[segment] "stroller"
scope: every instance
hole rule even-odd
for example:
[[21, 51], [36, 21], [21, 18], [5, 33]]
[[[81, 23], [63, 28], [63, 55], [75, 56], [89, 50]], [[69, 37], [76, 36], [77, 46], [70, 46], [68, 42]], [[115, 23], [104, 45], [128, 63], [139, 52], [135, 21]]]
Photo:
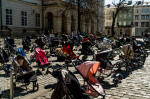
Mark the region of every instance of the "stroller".
[[65, 96], [65, 99], [93, 99], [84, 92], [86, 91], [82, 89], [78, 80], [74, 74], [70, 71], [68, 69], [64, 69], [60, 68], [58, 69], [57, 69], [52, 72], [51, 72], [48, 70], [47, 72], [51, 74], [52, 74], [53, 77], [57, 78], [57, 80], [58, 80], [55, 88], [53, 93], [52, 94], [51, 99], [64, 99]]
[[14, 50], [16, 46], [14, 42], [14, 39], [10, 37], [8, 37], [4, 40], [5, 44], [4, 48], [8, 51], [9, 51], [9, 55], [11, 53], [15, 53], [15, 50]]
[[82, 43], [82, 47], [81, 52], [83, 55], [93, 55], [93, 52], [91, 48], [92, 44], [90, 41], [86, 41]]
[[14, 57], [12, 58], [14, 71], [15, 75], [14, 89], [15, 87], [16, 89], [16, 84], [17, 82], [22, 83], [24, 83], [26, 87], [27, 90], [27, 85], [31, 84], [29, 83], [32, 82], [33, 84], [33, 91], [35, 91], [35, 87], [37, 91], [39, 88], [39, 86], [37, 82], [37, 76], [35, 72], [36, 71], [33, 71], [31, 67], [28, 65], [26, 61], [22, 55], [17, 55], [17, 56], [15, 59]]
[[48, 62], [48, 58], [47, 60], [46, 55], [44, 51], [40, 48], [36, 48], [34, 52], [34, 54], [32, 58], [36, 57], [34, 58], [36, 58], [36, 62], [38, 63], [38, 70], [40, 68], [44, 69], [44, 67], [50, 65], [50, 62]]
[[92, 96], [94, 97], [103, 96], [101, 97], [105, 98], [105, 93], [100, 83], [95, 76], [97, 72], [99, 67], [100, 67], [100, 62], [92, 61], [87, 61], [83, 63], [77, 66], [76, 67], [74, 63], [74, 65], [77, 71], [79, 71], [79, 72], [84, 79], [84, 81], [88, 82], [87, 83], [86, 92], [87, 94]]
[[131, 72], [134, 68], [135, 67], [134, 63], [137, 61], [134, 56], [134, 52], [132, 47], [131, 44], [126, 44], [128, 45], [124, 45], [120, 47], [121, 49], [120, 48], [121, 52], [121, 55], [119, 56], [120, 58], [123, 62], [124, 64], [125, 62], [125, 66], [126, 72]]
[[[109, 59], [111, 56], [112, 58], [113, 50], [106, 50], [108, 51], [103, 51], [97, 54], [96, 55], [96, 61], [98, 61], [102, 64], [100, 64], [99, 74], [100, 72], [99, 77], [99, 79], [102, 80], [105, 78], [106, 78], [112, 75], [113, 81], [113, 82], [116, 86], [120, 81], [121, 79], [122, 81], [123, 77], [119, 72], [120, 67], [116, 67], [118, 66], [118, 61], [116, 64], [112, 64], [110, 60]], [[109, 74], [108, 72], [109, 70]]]
[[37, 47], [43, 48], [45, 45], [45, 41], [44, 37], [42, 37], [38, 36], [36, 40], [35, 39], [35, 43], [39, 46]]
[[66, 58], [65, 62], [67, 63], [65, 64], [71, 63], [74, 58], [75, 58], [79, 59], [80, 61], [79, 56], [80, 58], [80, 54], [78, 57], [73, 51], [73, 46], [75, 45], [71, 42], [65, 42], [65, 44], [63, 46], [63, 51], [65, 54]]
[[24, 37], [22, 41], [23, 49], [29, 51], [30, 49], [30, 47], [32, 43], [31, 41], [31, 37], [30, 36], [26, 36], [25, 39]]
[[2, 48], [0, 48], [0, 57], [1, 69], [5, 71], [6, 74], [11, 73], [9, 71], [10, 65], [6, 64], [9, 60], [9, 54]]

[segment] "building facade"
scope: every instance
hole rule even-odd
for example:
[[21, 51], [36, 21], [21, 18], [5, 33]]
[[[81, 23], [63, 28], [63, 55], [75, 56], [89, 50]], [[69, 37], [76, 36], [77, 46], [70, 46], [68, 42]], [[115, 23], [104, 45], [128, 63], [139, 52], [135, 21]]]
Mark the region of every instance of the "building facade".
[[[67, 12], [67, 8], [64, 6], [67, 0], [1, 0], [2, 6], [2, 28], [1, 30], [3, 31], [2, 34], [5, 34], [9, 32], [13, 32], [14, 35], [33, 34], [40, 33], [46, 29], [53, 29], [55, 33], [56, 32], [60, 34], [64, 33], [69, 34], [71, 34], [72, 31], [77, 30], [78, 30], [78, 15], [77, 10], [68, 10]], [[100, 20], [97, 20], [98, 18], [94, 16], [89, 18], [90, 17], [87, 17], [81, 16], [81, 25], [80, 23], [81, 31], [84, 32], [89, 33], [96, 34], [98, 31], [103, 32], [103, 27], [102, 25], [98, 25], [98, 21], [101, 22], [105, 22], [103, 21], [104, 17]], [[101, 15], [105, 11], [101, 11], [104, 6], [100, 6], [102, 7], [99, 7], [99, 16], [103, 16], [105, 15]], [[104, 1], [103, 2], [101, 5], [104, 5]]]
[[[105, 8], [105, 34], [109, 36], [113, 35], [112, 34], [112, 30], [111, 30], [113, 19], [113, 12], [114, 12], [117, 10], [112, 6], [108, 8]], [[117, 26], [117, 20], [116, 18], [115, 25], [115, 30]]]
[[120, 36], [131, 36], [132, 35], [133, 21], [133, 6], [127, 6], [125, 7], [126, 11], [123, 11], [118, 14], [117, 19], [117, 35]]
[[[150, 2], [141, 2], [137, 1], [139, 2], [134, 2], [134, 5], [131, 1], [129, 4], [125, 4], [125, 9], [128, 11], [122, 11], [118, 13], [116, 20], [117, 20], [115, 24], [115, 29], [116, 35], [121, 36], [135, 36], [136, 34], [135, 30], [136, 31], [138, 31], [138, 36], [141, 36], [145, 34], [145, 33], [149, 33], [150, 31]], [[111, 7], [107, 8], [105, 8], [105, 32], [106, 34], [111, 35], [111, 26], [113, 25], [111, 25], [113, 21], [112, 18], [112, 11], [116, 11]]]
[[143, 5], [135, 5], [134, 8], [134, 18], [133, 16], [134, 22], [134, 27], [139, 28], [141, 28], [142, 34], [143, 35], [146, 33], [150, 32], [150, 3], [146, 2], [148, 3], [144, 3]]

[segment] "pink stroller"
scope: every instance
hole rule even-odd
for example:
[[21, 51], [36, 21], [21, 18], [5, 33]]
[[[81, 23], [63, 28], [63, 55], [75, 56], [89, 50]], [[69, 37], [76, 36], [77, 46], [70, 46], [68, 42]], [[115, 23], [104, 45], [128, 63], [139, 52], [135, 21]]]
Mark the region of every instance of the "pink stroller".
[[48, 62], [48, 58], [47, 60], [46, 55], [44, 51], [40, 48], [36, 48], [34, 53], [35, 53], [36, 62], [38, 63], [39, 68], [44, 68], [46, 66], [50, 65], [50, 62]]
[[95, 77], [96, 74], [100, 65], [100, 62], [92, 61], [89, 61], [85, 62], [75, 68], [80, 72], [81, 76], [85, 79], [83, 80], [87, 82], [87, 84], [86, 93], [94, 97], [103, 96], [101, 97], [105, 98], [105, 93], [100, 83]]

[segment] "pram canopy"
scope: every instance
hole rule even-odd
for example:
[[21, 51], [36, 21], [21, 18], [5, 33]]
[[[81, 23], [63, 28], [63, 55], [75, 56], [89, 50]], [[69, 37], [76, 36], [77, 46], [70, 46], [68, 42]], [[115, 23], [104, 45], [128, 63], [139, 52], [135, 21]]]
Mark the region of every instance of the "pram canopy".
[[112, 53], [112, 49], [110, 50], [103, 51], [97, 54], [96, 57], [96, 61], [99, 61], [100, 59], [100, 58], [104, 60], [107, 60], [108, 56], [109, 58]]
[[[104, 95], [104, 91], [102, 87], [99, 82], [94, 76], [97, 72], [100, 65], [100, 62], [94, 61], [89, 61], [85, 62], [78, 66], [77, 67], [78, 70], [84, 78], [88, 79], [88, 87], [86, 91], [88, 94], [93, 93], [98, 93], [95, 95], [99, 94], [97, 95], [102, 95], [103, 96]], [[93, 92], [94, 91], [96, 92]]]
[[134, 52], [132, 47], [131, 44], [129, 44], [121, 46], [121, 52], [123, 57], [127, 59], [133, 59], [134, 57]]
[[51, 97], [51, 99], [63, 99], [63, 97], [66, 97], [66, 99], [89, 99], [89, 96], [85, 94], [85, 92], [80, 86], [80, 84], [78, 80], [74, 74], [70, 71], [66, 69], [58, 69], [54, 71], [53, 71], [52, 75], [57, 78], [58, 78], [58, 81], [55, 89]]

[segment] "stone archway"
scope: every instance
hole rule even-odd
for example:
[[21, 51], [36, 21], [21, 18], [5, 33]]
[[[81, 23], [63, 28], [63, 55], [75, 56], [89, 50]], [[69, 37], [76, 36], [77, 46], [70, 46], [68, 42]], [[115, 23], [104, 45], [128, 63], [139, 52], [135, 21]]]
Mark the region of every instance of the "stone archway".
[[71, 17], [71, 32], [75, 30], [75, 19], [73, 15]]
[[62, 34], [67, 34], [67, 18], [65, 14], [63, 12], [62, 17], [62, 26], [61, 30]]
[[94, 20], [92, 18], [91, 23], [91, 34], [94, 34]]
[[127, 29], [125, 31], [126, 35], [125, 33], [126, 36], [130, 36], [130, 31], [131, 30]]
[[88, 33], [89, 27], [89, 19], [87, 17], [85, 20], [85, 32]]
[[47, 24], [48, 28], [47, 26], [48, 29], [53, 29], [53, 21], [54, 17], [53, 19], [53, 13], [49, 12], [47, 15], [47, 19], [48, 25]]

